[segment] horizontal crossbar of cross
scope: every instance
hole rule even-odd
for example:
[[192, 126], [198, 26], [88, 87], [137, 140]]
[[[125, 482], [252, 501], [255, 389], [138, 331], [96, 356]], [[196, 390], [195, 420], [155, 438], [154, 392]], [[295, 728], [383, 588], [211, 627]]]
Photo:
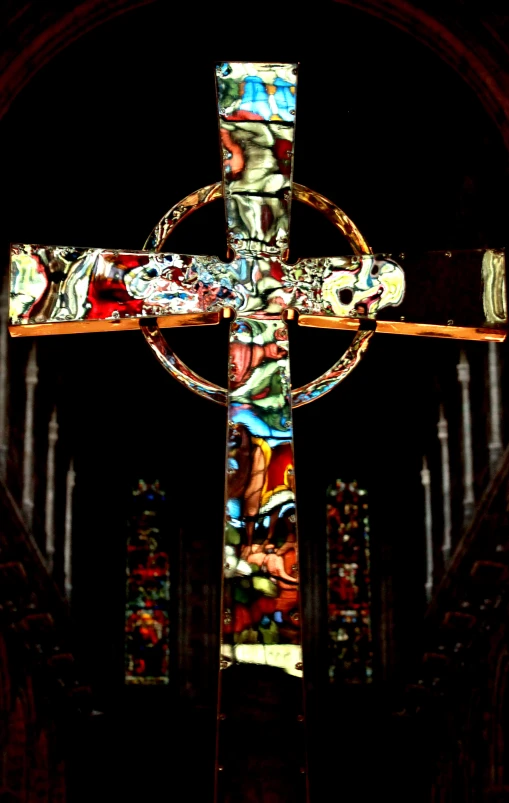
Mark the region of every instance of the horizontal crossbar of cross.
[[[235, 314], [256, 318], [279, 315], [286, 310], [297, 312], [300, 324], [324, 328], [357, 329], [360, 322], [377, 320], [378, 332], [503, 340], [507, 318], [504, 251], [490, 250], [455, 251], [393, 256], [389, 254], [303, 259], [290, 266], [282, 261], [279, 254], [263, 251], [249, 256], [238, 254], [232, 262], [221, 262], [218, 258], [138, 251], [121, 251], [29, 245], [14, 245], [11, 256], [11, 333], [15, 336], [109, 331], [139, 328], [140, 319], [157, 318], [160, 327], [212, 324]], [[255, 286], [245, 279], [256, 270], [271, 277], [264, 287]], [[401, 263], [405, 265], [407, 287], [405, 292]]]

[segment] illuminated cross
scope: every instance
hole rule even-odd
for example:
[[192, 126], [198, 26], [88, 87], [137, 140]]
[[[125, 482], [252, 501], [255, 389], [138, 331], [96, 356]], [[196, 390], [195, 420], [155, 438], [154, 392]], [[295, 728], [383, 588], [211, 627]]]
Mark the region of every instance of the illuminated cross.
[[[357, 228], [342, 211], [317, 193], [292, 183], [297, 67], [292, 64], [225, 63], [216, 67], [224, 182], [197, 191], [172, 208], [154, 230], [143, 251], [129, 252], [33, 245], [13, 245], [11, 263], [11, 332], [14, 336], [141, 329], [164, 367], [191, 390], [228, 407], [228, 436], [217, 753], [216, 758], [216, 800], [233, 802], [272, 800], [295, 802], [307, 799], [306, 762], [303, 733], [304, 699], [302, 682], [301, 621], [291, 408], [312, 401], [330, 390], [356, 366], [375, 330], [385, 332], [502, 341], [507, 321], [503, 252], [490, 250], [409, 256], [373, 255]], [[230, 318], [229, 390], [211, 384], [184, 365], [163, 340], [159, 327], [217, 323], [222, 316]], [[296, 318], [304, 325], [355, 330], [353, 344], [329, 371], [303, 388], [291, 390], [287, 318]], [[190, 213], [220, 196], [225, 196], [230, 262], [213, 257], [178, 255], [162, 250], [172, 229]], [[305, 259], [287, 264], [291, 197], [322, 211], [349, 241], [354, 256]], [[410, 283], [405, 293], [403, 263]]]

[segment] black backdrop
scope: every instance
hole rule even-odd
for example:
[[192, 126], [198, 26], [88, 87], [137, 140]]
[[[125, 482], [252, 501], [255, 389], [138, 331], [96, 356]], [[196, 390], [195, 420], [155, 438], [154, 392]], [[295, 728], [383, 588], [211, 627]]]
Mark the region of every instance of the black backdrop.
[[[463, 80], [415, 41], [378, 20], [330, 2], [204, 7], [195, 3], [160, 3], [125, 14], [71, 45], [40, 72], [18, 98], [1, 127], [4, 207], [1, 245], [5, 264], [9, 240], [138, 249], [165, 210], [191, 191], [221, 177], [212, 66], [218, 59], [300, 61], [294, 178], [330, 197], [352, 217], [375, 250], [399, 251], [504, 245], [506, 235], [508, 174], [506, 156], [497, 131]], [[208, 801], [216, 654], [216, 596], [220, 560], [225, 424], [224, 411], [187, 393], [163, 373], [136, 332], [40, 339], [40, 361], [55, 381], [40, 391], [59, 400], [64, 435], [76, 458], [74, 577], [73, 611], [77, 651], [104, 715], [74, 744], [74, 799], [89, 799], [90, 793], [134, 799], [141, 791], [166, 794], [168, 786], [184, 780], [190, 798], [200, 793]], [[419, 476], [423, 452], [437, 463], [436, 419], [440, 399], [455, 398], [458, 344], [379, 335], [361, 366], [334, 394], [295, 413], [296, 460], [307, 629], [308, 680], [313, 733], [316, 800], [335, 788], [342, 800], [354, 800], [386, 786], [406, 799], [417, 741], [398, 759], [379, 665], [377, 674], [382, 693], [357, 691], [333, 699], [327, 690], [325, 653], [324, 490], [335, 477], [355, 478], [371, 492], [375, 630], [380, 630], [380, 584], [389, 573], [395, 598], [390, 690], [413, 664], [424, 605], [423, 504]], [[203, 644], [189, 647], [200, 667], [198, 687], [186, 674], [181, 638], [173, 647], [174, 679], [171, 691], [134, 690], [126, 698], [121, 691], [123, 562], [126, 511], [131, 483], [145, 475], [159, 475], [168, 490], [174, 519], [175, 566], [195, 560], [194, 577], [206, 599]], [[169, 343], [199, 372], [225, 385], [227, 327], [168, 332]], [[331, 365], [350, 339], [345, 334], [291, 328], [293, 379], [298, 386]], [[225, 254], [223, 211], [219, 202], [183, 224], [168, 245], [176, 251]], [[347, 252], [341, 237], [313, 212], [293, 204], [292, 257]], [[484, 346], [471, 346], [475, 400], [482, 406]], [[187, 591], [180, 571], [174, 578], [176, 621], [180, 619]], [[106, 781], [99, 788], [98, 767], [107, 769]], [[13, 362], [25, 346], [12, 343]], [[402, 760], [410, 769], [396, 782]], [[482, 427], [475, 434], [480, 444], [486, 439]], [[120, 748], [120, 758], [113, 764], [113, 747]]]

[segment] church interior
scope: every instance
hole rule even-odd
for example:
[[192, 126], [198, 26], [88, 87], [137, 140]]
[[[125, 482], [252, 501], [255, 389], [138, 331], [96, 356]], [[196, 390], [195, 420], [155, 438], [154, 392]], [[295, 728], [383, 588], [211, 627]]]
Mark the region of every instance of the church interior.
[[[2, 298], [0, 317], [0, 799], [4, 803], [133, 802], [148, 794], [160, 799], [213, 801], [226, 435], [226, 413], [178, 384], [158, 365], [139, 331], [14, 338], [8, 335], [9, 243], [39, 243], [139, 250], [166, 210], [193, 190], [221, 180], [213, 65], [220, 60], [300, 62], [293, 178], [330, 198], [355, 222], [375, 253], [393, 253], [504, 248], [509, 217], [509, 12], [504, 0], [376, 0], [227, 6], [124, 0], [56, 2], [4, 2], [0, 10], [0, 135], [3, 155]], [[371, 801], [381, 794], [401, 803], [503, 803], [509, 800], [509, 557], [508, 344], [376, 333], [364, 358], [340, 387], [294, 413], [308, 780], [302, 801]], [[164, 330], [169, 345], [193, 369], [214, 383], [228, 384], [228, 322]], [[325, 371], [348, 348], [352, 333], [303, 327], [290, 320], [292, 385], [298, 387]], [[293, 202], [289, 258], [350, 253], [348, 241], [317, 212]], [[226, 255], [224, 207], [216, 201], [181, 223], [167, 243], [174, 253]], [[157, 605], [141, 603], [145, 576], [133, 556], [151, 528], [158, 534], [149, 550]], [[292, 791], [275, 796], [255, 791], [230, 803], [298, 803]], [[285, 732], [268, 728], [262, 737], [276, 754], [285, 745]]]

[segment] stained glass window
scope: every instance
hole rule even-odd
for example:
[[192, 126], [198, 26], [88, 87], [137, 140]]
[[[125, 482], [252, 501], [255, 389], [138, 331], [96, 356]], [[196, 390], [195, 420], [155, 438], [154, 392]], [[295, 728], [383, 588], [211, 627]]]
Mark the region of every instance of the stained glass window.
[[167, 684], [169, 680], [169, 607], [170, 583], [167, 501], [165, 492], [161, 489], [158, 481], [151, 483], [140, 480], [132, 495], [127, 548], [125, 643], [125, 656], [126, 662], [125, 679], [127, 684]]
[[372, 678], [372, 651], [370, 573], [369, 520], [367, 494], [366, 490], [359, 488], [357, 482], [346, 483], [338, 480], [327, 489], [327, 565], [329, 644], [329, 675], [331, 683], [370, 683]]

